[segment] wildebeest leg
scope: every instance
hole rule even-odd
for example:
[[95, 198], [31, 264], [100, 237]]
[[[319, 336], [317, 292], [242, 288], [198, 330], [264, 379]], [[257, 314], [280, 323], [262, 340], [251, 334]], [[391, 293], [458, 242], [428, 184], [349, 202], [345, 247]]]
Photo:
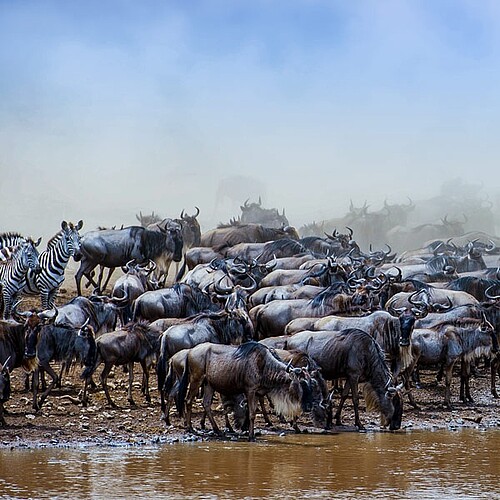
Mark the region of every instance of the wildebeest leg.
[[474, 401], [470, 393], [470, 383], [471, 369], [471, 365], [470, 361], [465, 361], [467, 360], [462, 359], [461, 366], [461, 373], [460, 400], [463, 402], [474, 402]]
[[[58, 376], [51, 366], [47, 364], [42, 367], [44, 371], [48, 373], [52, 379], [47, 388], [41, 395], [40, 400], [38, 404], [36, 403], [36, 399], [34, 396], [34, 404], [33, 408], [38, 411], [41, 407], [43, 403], [50, 393], [55, 386], [57, 386], [58, 380]], [[37, 389], [38, 387], [38, 381], [36, 381], [38, 373], [35, 378]], [[35, 389], [34, 392], [35, 395]]]
[[491, 393], [495, 399], [499, 397], [496, 388], [496, 376], [498, 371], [499, 373], [500, 363], [500, 355], [496, 354], [492, 360], [491, 363], [490, 367], [491, 387]]
[[110, 396], [109, 391], [107, 384], [107, 378], [110, 372], [113, 365], [111, 364], [106, 363], [104, 368], [100, 376], [102, 385], [109, 405], [115, 408], [118, 406], [112, 401]]
[[206, 414], [212, 426], [213, 432], [222, 437], [223, 433], [220, 430], [216, 422], [211, 410], [212, 402], [215, 390], [209, 384], [205, 384], [204, 393], [202, 403]]
[[453, 361], [452, 363], [446, 366], [445, 367], [445, 395], [444, 404], [448, 409], [452, 409], [451, 400], [451, 391], [452, 375], [454, 363]]
[[4, 427], [7, 425], [4, 416], [4, 411], [3, 402], [0, 401], [0, 427]]
[[107, 277], [101, 289], [102, 275], [103, 273], [100, 274], [98, 282], [98, 287], [100, 291], [100, 293], [104, 293], [105, 290], [109, 283], [111, 277], [115, 270], [115, 268], [109, 268], [108, 272]]
[[257, 398], [255, 393], [249, 391], [246, 395], [247, 396], [247, 400], [249, 419], [249, 441], [255, 441], [255, 421], [257, 406]]
[[135, 403], [133, 399], [132, 393], [132, 389], [134, 377], [134, 363], [132, 362], [128, 364], [128, 374], [129, 378], [128, 395], [127, 399], [130, 404], [130, 405], [135, 406]]
[[192, 426], [192, 405], [201, 385], [201, 379], [197, 378], [192, 378], [189, 383], [189, 387], [187, 396], [185, 400], [186, 422], [186, 428], [188, 432], [195, 433], [195, 432]]
[[143, 374], [143, 379], [142, 384], [143, 388], [143, 392], [145, 396], [146, 402], [150, 403], [151, 399], [149, 391], [149, 368], [147, 364], [147, 360], [145, 359], [140, 362], [142, 368]]
[[345, 381], [344, 387], [342, 391], [341, 396], [339, 403], [339, 405], [335, 414], [335, 419], [337, 427], [338, 426], [342, 426], [341, 418], [341, 414], [343, 406], [348, 396], [350, 388], [350, 386], [347, 380]]
[[353, 403], [355, 416], [355, 424], [358, 428], [359, 430], [363, 430], [365, 429], [363, 425], [360, 420], [359, 413], [359, 403], [358, 384], [357, 379], [355, 380], [351, 380], [350, 383], [351, 391], [351, 395]]
[[267, 426], [270, 427], [273, 425], [271, 420], [270, 419], [269, 414], [267, 410], [265, 402], [265, 398], [263, 396], [259, 396], [258, 401], [259, 399], [259, 404], [261, 409], [262, 415]]

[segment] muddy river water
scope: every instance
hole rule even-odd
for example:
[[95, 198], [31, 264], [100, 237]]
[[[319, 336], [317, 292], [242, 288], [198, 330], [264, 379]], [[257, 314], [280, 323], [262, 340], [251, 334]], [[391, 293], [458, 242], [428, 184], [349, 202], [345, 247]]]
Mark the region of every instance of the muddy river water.
[[260, 437], [257, 443], [237, 442], [199, 442], [141, 447], [11, 449], [0, 450], [0, 498], [150, 498], [159, 496], [173, 498], [437, 498], [500, 498], [500, 430], [463, 430], [454, 432], [446, 431], [398, 433], [345, 433], [334, 435], [288, 435], [280, 437]]

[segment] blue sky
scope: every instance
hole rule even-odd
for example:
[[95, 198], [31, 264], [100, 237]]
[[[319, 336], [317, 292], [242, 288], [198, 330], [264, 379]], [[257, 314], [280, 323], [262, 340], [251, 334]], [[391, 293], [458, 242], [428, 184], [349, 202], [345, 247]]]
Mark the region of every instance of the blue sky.
[[[470, 182], [482, 181], [494, 194], [500, 190], [498, 173], [500, 108], [500, 4], [495, 1], [238, 1], [164, 2], [156, 1], [0, 1], [0, 193], [6, 207], [0, 220], [5, 229], [23, 229], [43, 205], [50, 226], [57, 228], [59, 215], [73, 219], [86, 218], [93, 224], [129, 223], [139, 209], [172, 215], [198, 204], [206, 221], [227, 220], [235, 207], [227, 204], [214, 209], [214, 194], [220, 179], [240, 175], [265, 185], [265, 195], [270, 205], [283, 207], [299, 221], [343, 214], [350, 198], [361, 205], [366, 198], [376, 204], [387, 196], [393, 201], [436, 195], [447, 176], [459, 176]], [[20, 196], [27, 200], [20, 206], [16, 204]]]

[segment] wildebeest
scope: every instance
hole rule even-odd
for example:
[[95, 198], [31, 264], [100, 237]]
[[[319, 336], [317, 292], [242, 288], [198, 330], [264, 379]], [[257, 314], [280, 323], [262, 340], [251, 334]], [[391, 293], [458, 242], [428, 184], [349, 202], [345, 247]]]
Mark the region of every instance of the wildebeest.
[[269, 227], [278, 228], [289, 225], [289, 221], [285, 215], [285, 209], [282, 210], [282, 214], [280, 214], [276, 208], [264, 209], [262, 205], [260, 196], [257, 203], [248, 203], [249, 199], [248, 198], [240, 208], [242, 212], [241, 217], [241, 223], [257, 223]]
[[360, 429], [364, 429], [359, 416], [358, 383], [364, 382], [365, 399], [368, 407], [377, 407], [381, 410], [381, 426], [389, 426], [390, 430], [400, 429], [403, 409], [399, 387], [393, 387], [391, 374], [385, 362], [383, 352], [375, 340], [367, 333], [358, 329], [346, 329], [339, 332], [325, 331], [312, 332], [308, 331], [301, 332], [293, 336], [287, 341], [286, 348], [300, 350], [310, 355], [321, 368], [322, 374], [325, 380], [334, 380], [342, 378], [346, 380], [335, 416], [336, 425], [341, 425], [341, 414], [343, 406], [350, 391], [353, 402], [355, 415], [355, 425]]
[[[391, 364], [391, 371], [394, 377], [397, 377], [401, 371], [407, 368], [411, 362], [411, 358], [410, 337], [412, 329], [405, 328], [405, 324], [401, 325], [398, 317], [395, 317], [388, 312], [384, 311], [376, 311], [368, 315], [355, 317], [327, 316], [323, 318], [309, 318], [310, 322], [304, 318], [301, 330], [320, 331], [338, 331], [350, 328], [356, 328], [364, 331], [371, 335], [378, 343], [382, 348]], [[286, 333], [297, 333], [298, 330], [293, 331], [293, 322], [299, 323], [303, 319], [297, 319], [288, 324], [285, 330]]]
[[85, 380], [83, 401], [86, 401], [86, 394], [88, 382], [90, 378], [100, 364], [104, 362], [104, 368], [100, 376], [101, 381], [109, 406], [117, 407], [110, 396], [107, 384], [107, 378], [113, 366], [122, 365], [128, 365], [129, 380], [128, 395], [128, 400], [131, 405], [135, 405], [132, 395], [133, 373], [133, 362], [141, 363], [145, 385], [145, 395], [147, 403], [151, 401], [149, 390], [149, 366], [154, 359], [155, 361], [159, 351], [159, 335], [157, 331], [150, 328], [147, 322], [134, 322], [126, 325], [121, 329], [105, 333], [96, 339], [96, 355], [91, 367], [85, 370], [82, 376]]
[[256, 338], [260, 339], [271, 336], [278, 336], [284, 334], [286, 325], [293, 319], [303, 317], [322, 317], [331, 314], [347, 313], [351, 311], [352, 300], [352, 296], [347, 294], [330, 292], [326, 290], [327, 293], [323, 292], [314, 299], [310, 300], [303, 299], [281, 300], [277, 300], [264, 304], [258, 305], [250, 310], [249, 314], [254, 324]]
[[131, 261], [122, 269], [125, 273], [116, 280], [112, 288], [111, 296], [121, 302], [120, 317], [123, 326], [132, 319], [132, 311], [135, 300], [147, 291], [156, 289], [155, 283], [150, 280], [149, 276], [156, 266], [153, 261], [145, 267], [138, 264], [134, 265]]
[[[51, 320], [51, 324], [41, 325], [30, 333], [26, 340], [26, 357], [31, 358], [37, 357], [39, 367], [35, 371], [33, 390], [33, 408], [38, 411], [41, 406], [56, 384], [60, 384], [60, 378], [50, 365], [51, 361], [63, 362], [68, 370], [74, 358], [85, 363], [91, 354], [92, 346], [84, 335], [77, 336], [83, 325], [89, 326], [96, 335], [115, 329], [117, 321], [117, 310], [114, 304], [105, 302], [101, 298], [95, 297], [91, 300], [84, 297], [76, 297], [68, 303], [53, 312], [44, 311], [44, 317]], [[40, 369], [48, 373], [52, 379], [47, 389], [43, 392], [38, 402], [38, 373]]]
[[[140, 265], [153, 259], [158, 267], [160, 259], [163, 266], [167, 260], [181, 261], [182, 255], [182, 236], [180, 232], [180, 227], [177, 223], [176, 226], [165, 230], [161, 228], [157, 231], [151, 231], [139, 226], [132, 226], [118, 230], [111, 230], [91, 231], [82, 236], [81, 241], [82, 258], [80, 267], [75, 275], [77, 293], [81, 296], [81, 280], [84, 275], [97, 289], [103, 290], [115, 268], [126, 265], [131, 259]], [[109, 268], [108, 278], [102, 288], [102, 271], [96, 283], [93, 279], [93, 271], [97, 265]]]
[[298, 368], [290, 369], [264, 345], [253, 341], [245, 343], [238, 347], [208, 343], [201, 344], [188, 351], [184, 372], [179, 389], [179, 407], [182, 411], [184, 400], [186, 405], [186, 424], [188, 431], [193, 432], [191, 419], [192, 405], [202, 383], [204, 383], [203, 405], [215, 433], [221, 433], [211, 411], [212, 398], [215, 392], [230, 396], [245, 393], [249, 414], [249, 440], [255, 440], [254, 428], [258, 397], [268, 395], [277, 413], [290, 420], [304, 411], [311, 411], [312, 403], [309, 375], [304, 369]]
[[284, 228], [273, 228], [265, 227], [259, 224], [240, 224], [234, 225], [223, 226], [206, 232], [201, 235], [201, 241], [200, 246], [211, 247], [218, 252], [239, 243], [260, 243], [285, 238], [299, 239], [298, 234], [294, 227], [288, 226]]
[[158, 290], [144, 292], [135, 302], [133, 310], [133, 320], [144, 319], [150, 321], [154, 321], [161, 318], [185, 318], [199, 313], [203, 311], [215, 311], [221, 308], [212, 302], [210, 296], [198, 288], [184, 283], [177, 283], [171, 287]]
[[443, 368], [445, 377], [445, 389], [444, 404], [451, 409], [451, 388], [453, 368], [458, 360], [462, 360], [460, 396], [461, 401], [473, 401], [469, 389], [470, 367], [471, 361], [482, 355], [489, 355], [491, 351], [498, 351], [498, 343], [494, 329], [491, 324], [485, 321], [481, 321], [466, 327], [461, 327], [450, 325], [444, 325], [440, 328], [424, 329], [414, 329], [412, 339], [412, 346], [413, 362], [409, 369], [410, 374], [417, 365], [437, 365]]
[[200, 343], [207, 342], [226, 344], [239, 344], [253, 339], [253, 326], [245, 310], [239, 309], [208, 314], [200, 314], [183, 322], [168, 328], [161, 337], [160, 354], [157, 367], [159, 388], [163, 386], [168, 368], [168, 361], [171, 356], [182, 349], [191, 348]]

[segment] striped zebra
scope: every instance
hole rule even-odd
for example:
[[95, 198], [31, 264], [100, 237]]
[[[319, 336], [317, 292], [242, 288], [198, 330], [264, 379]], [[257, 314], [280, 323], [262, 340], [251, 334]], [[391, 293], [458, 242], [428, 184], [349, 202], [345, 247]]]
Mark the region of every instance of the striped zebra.
[[39, 260], [39, 254], [36, 248], [40, 243], [41, 237], [35, 242], [30, 238], [26, 238], [25, 243], [20, 245], [18, 249], [7, 262], [0, 266], [0, 279], [2, 304], [0, 304], [1, 317], [6, 320], [10, 317], [13, 304], [19, 293], [24, 287], [26, 283], [26, 276], [29, 269], [40, 271]]
[[16, 245], [12, 246], [0, 247], [0, 265], [1, 265], [10, 260], [20, 247], [20, 245]]
[[6, 233], [0, 233], [0, 249], [7, 248], [11, 248], [18, 245], [22, 244], [26, 242], [26, 238], [19, 233], [15, 232], [8, 232]]
[[83, 222], [81, 219], [76, 226], [70, 222], [62, 221], [61, 226], [61, 230], [52, 237], [47, 244], [47, 249], [40, 254], [39, 260], [41, 271], [37, 273], [33, 270], [28, 270], [26, 284], [20, 293], [30, 295], [36, 295], [40, 294], [42, 307], [44, 309], [48, 309], [53, 307], [58, 289], [64, 280], [65, 269], [71, 256], [77, 259], [81, 256], [80, 236], [78, 232], [83, 227]]

